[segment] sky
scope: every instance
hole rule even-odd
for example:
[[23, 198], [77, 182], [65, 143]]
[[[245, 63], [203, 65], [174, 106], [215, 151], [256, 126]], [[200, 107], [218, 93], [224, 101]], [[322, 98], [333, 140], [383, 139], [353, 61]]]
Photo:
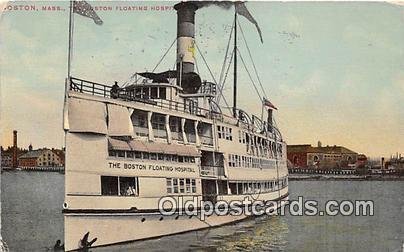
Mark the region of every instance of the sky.
[[[397, 152], [404, 153], [404, 6], [378, 2], [247, 2], [246, 6], [257, 21], [262, 31], [264, 43], [260, 42], [255, 26], [241, 16], [239, 20], [263, 86], [270, 100], [278, 109], [275, 114], [277, 123], [287, 144], [316, 144], [319, 140], [324, 145], [340, 145], [372, 157], [387, 156]], [[0, 76], [0, 145], [7, 146], [11, 144], [13, 128], [19, 131], [19, 146], [26, 148], [31, 142], [34, 148], [46, 147], [63, 147], [62, 113], [64, 92], [64, 82], [67, 74], [68, 22], [68, 2], [15, 2], [8, 5], [25, 5], [34, 6], [36, 10], [4, 10], [0, 22], [1, 71]], [[176, 14], [174, 10], [158, 11], [151, 8], [158, 6], [172, 6], [175, 2], [89, 2], [95, 7], [111, 6], [113, 10], [99, 10], [98, 14], [104, 23], [100, 27], [90, 19], [74, 14], [72, 76], [101, 83], [112, 84], [116, 80], [120, 83], [127, 81], [133, 73], [152, 70], [176, 37]], [[196, 16], [196, 42], [214, 75], [215, 79], [219, 78], [233, 18], [233, 11], [212, 7], [198, 10]], [[239, 59], [238, 103], [246, 112], [261, 115], [261, 104]], [[258, 84], [243, 38], [239, 36], [240, 53], [254, 79]], [[175, 45], [163, 60], [157, 71], [173, 68], [175, 61]], [[198, 51], [196, 59], [202, 79], [213, 81]], [[226, 100], [231, 104], [232, 74], [230, 70], [225, 87]], [[127, 6], [148, 6], [146, 11], [122, 11]], [[42, 10], [42, 6], [60, 8], [54, 11]]]

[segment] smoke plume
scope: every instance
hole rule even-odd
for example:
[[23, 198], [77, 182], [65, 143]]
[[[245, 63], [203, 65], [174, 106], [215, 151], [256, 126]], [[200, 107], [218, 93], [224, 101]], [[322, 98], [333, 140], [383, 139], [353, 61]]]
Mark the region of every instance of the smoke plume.
[[216, 6], [221, 8], [227, 10], [234, 6], [236, 13], [244, 17], [256, 26], [257, 31], [260, 37], [261, 42], [263, 43], [263, 40], [261, 30], [257, 22], [253, 17], [246, 7], [244, 3], [244, 2], [237, 1], [239, 2], [225, 1], [191, 1], [192, 3], [198, 7], [198, 9], [211, 6]]

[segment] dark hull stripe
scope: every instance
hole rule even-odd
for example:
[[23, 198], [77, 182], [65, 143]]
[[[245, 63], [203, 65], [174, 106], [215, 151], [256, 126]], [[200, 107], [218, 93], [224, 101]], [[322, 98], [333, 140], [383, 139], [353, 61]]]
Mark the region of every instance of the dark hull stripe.
[[[129, 213], [144, 214], [152, 214], [159, 213], [161, 212], [157, 209], [143, 209], [132, 208], [128, 209], [63, 209], [62, 213], [67, 214], [125, 214]], [[270, 201], [279, 201], [289, 196], [289, 193], [286, 194], [280, 197]], [[196, 209], [199, 213], [201, 209], [201, 208], [200, 207]], [[246, 205], [240, 205], [240, 207], [244, 207]], [[171, 209], [166, 209], [169, 210]]]

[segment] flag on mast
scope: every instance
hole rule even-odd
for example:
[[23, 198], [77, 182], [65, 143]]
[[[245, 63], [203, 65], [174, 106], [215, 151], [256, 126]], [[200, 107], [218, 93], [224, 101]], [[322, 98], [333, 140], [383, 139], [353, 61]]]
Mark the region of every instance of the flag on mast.
[[264, 98], [263, 101], [263, 105], [271, 109], [279, 110], [277, 108], [277, 107], [274, 106], [268, 99]]
[[90, 4], [83, 0], [79, 0], [81, 1], [73, 1], [73, 13], [76, 13], [82, 16], [87, 17], [93, 19], [94, 23], [98, 25], [102, 25], [104, 23], [94, 10], [92, 6]]
[[244, 17], [256, 26], [257, 31], [260, 37], [261, 42], [263, 43], [263, 40], [261, 30], [257, 22], [251, 14], [243, 2], [235, 2], [235, 9], [236, 13]]

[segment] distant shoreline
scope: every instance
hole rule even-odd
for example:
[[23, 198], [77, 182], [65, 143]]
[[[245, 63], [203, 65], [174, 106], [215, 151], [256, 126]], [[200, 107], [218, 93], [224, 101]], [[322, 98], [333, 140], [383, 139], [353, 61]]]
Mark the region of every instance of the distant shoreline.
[[6, 167], [2, 167], [1, 172], [1, 173], [6, 172], [14, 173], [17, 172], [55, 172], [64, 173], [64, 171], [65, 171], [63, 166], [58, 167], [54, 166], [56, 167], [32, 167], [26, 168], [28, 167], [21, 168], [23, 167], [14, 168]]
[[367, 175], [369, 176], [351, 175], [346, 176], [342, 175], [300, 175], [290, 174], [289, 176], [289, 180], [292, 181], [296, 181], [309, 180], [313, 181], [320, 180], [318, 181], [337, 180], [351, 180], [370, 181], [404, 181], [404, 177], [402, 176], [373, 176]]
[[[376, 175], [328, 175], [310, 174], [312, 175], [304, 174], [289, 174], [289, 181], [305, 181], [303, 180], [312, 181], [324, 181], [331, 180], [329, 181], [345, 180], [350, 181], [348, 180], [355, 181], [404, 181], [404, 176], [400, 176], [388, 175], [384, 176]], [[49, 172], [53, 173], [57, 172], [64, 175], [64, 170], [51, 169], [53, 170], [41, 169], [42, 170], [36, 169], [23, 169], [19, 170], [9, 169], [5, 169], [3, 168], [2, 172], [16, 173], [21, 172], [37, 172], [44, 173]]]

